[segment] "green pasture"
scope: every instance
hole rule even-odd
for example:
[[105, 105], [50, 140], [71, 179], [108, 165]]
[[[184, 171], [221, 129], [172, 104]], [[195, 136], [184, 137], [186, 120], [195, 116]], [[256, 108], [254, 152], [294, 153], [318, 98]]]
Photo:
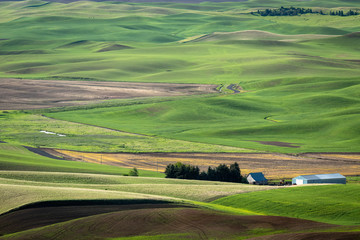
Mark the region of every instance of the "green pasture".
[[347, 178], [347, 182], [353, 184], [359, 184], [360, 182], [360, 176], [348, 176]]
[[[220, 43], [180, 43], [179, 41], [201, 35], [213, 34], [215, 32], [233, 32], [249, 30], [257, 30], [286, 35], [299, 34], [306, 34], [305, 39], [318, 38], [314, 35], [337, 36], [359, 31], [360, 16], [343, 17], [335, 16], [323, 16], [316, 14], [291, 17], [268, 17], [254, 16], [247, 13], [255, 6], [261, 7], [285, 5], [285, 1], [273, 1], [269, 2], [251, 1], [236, 3], [203, 3], [194, 5], [174, 3], [125, 3], [115, 4], [108, 2], [98, 3], [94, 2], [54, 3], [44, 4], [40, 1], [1, 2], [0, 29], [2, 33], [0, 44], [0, 77], [63, 79], [82, 79], [116, 81], [199, 83], [236, 83], [244, 79], [275, 78], [287, 76], [290, 70], [310, 75], [319, 74], [326, 76], [357, 75], [358, 71], [348, 71], [349, 62], [340, 69], [330, 68], [322, 69], [325, 59], [314, 59], [319, 63], [314, 65], [311, 58], [339, 51], [343, 54], [342, 49], [318, 45], [310, 47], [306, 44], [272, 41], [263, 41], [265, 36], [259, 35], [257, 39], [234, 42], [220, 42], [229, 38], [219, 38]], [[315, 1], [295, 2], [298, 6], [338, 8], [345, 9], [351, 7], [355, 9], [360, 8], [358, 3]], [[357, 52], [349, 51], [348, 60], [358, 56]], [[298, 52], [310, 54], [309, 59], [295, 55]], [[264, 69], [262, 75], [253, 69]], [[288, 5], [294, 5], [293, 1], [288, 1]], [[304, 71], [303, 65], [310, 69]], [[293, 65], [291, 70], [288, 65]]]
[[[266, 87], [262, 90], [234, 95], [221, 95], [209, 97], [195, 97], [188, 99], [174, 101], [118, 107], [71, 111], [52, 113], [46, 113], [45, 115], [64, 120], [96, 125], [125, 131], [169, 138], [252, 149], [282, 152], [354, 152], [359, 151], [358, 109], [360, 105], [356, 90], [351, 95], [351, 89], [358, 89], [356, 78], [340, 81], [336, 79], [318, 79], [314, 81], [310, 79], [300, 79], [292, 84], [280, 83], [275, 87]], [[278, 141], [292, 143], [299, 148], [290, 148], [264, 145], [255, 141]], [[324, 94], [318, 93], [315, 88], [327, 88]], [[306, 93], [300, 89], [309, 89]], [[342, 94], [347, 90], [348, 94]], [[299, 91], [293, 90], [298, 87]]]
[[21, 206], [35, 202], [43, 201], [58, 200], [75, 200], [98, 199], [163, 199], [166, 197], [160, 198], [156, 196], [151, 196], [143, 194], [138, 194], [118, 191], [114, 191], [91, 189], [86, 189], [66, 187], [59, 187], [61, 186], [53, 187], [36, 186], [30, 185], [4, 184], [0, 183], [1, 195], [2, 205], [1, 203], [0, 209], [1, 213], [3, 213]]
[[[156, 138], [122, 134], [126, 139], [114, 145], [119, 139], [111, 136], [92, 136], [90, 144], [88, 138], [77, 138], [77, 142], [63, 143], [44, 137], [38, 138], [36, 134], [11, 136], [5, 136], [23, 144], [30, 144], [37, 139], [39, 145], [88, 151], [184, 151], [243, 151], [239, 149], [223, 150], [219, 147], [179, 144], [168, 139], [174, 139], [267, 151], [292, 152], [359, 152], [359, 131], [357, 121], [359, 105], [359, 71], [358, 65], [359, 53], [356, 51], [360, 34], [352, 34], [339, 37], [293, 42], [262, 40], [247, 41], [243, 40], [234, 40], [188, 43], [177, 46], [170, 45], [141, 49], [141, 56], [136, 54], [140, 49], [121, 50], [122, 57], [119, 66], [126, 71], [134, 71], [135, 81], [157, 82], [175, 82], [225, 84], [237, 83], [246, 91], [237, 95], [221, 94], [217, 96], [177, 98], [169, 101], [136, 103], [125, 106], [119, 103], [119, 107], [102, 107], [84, 110], [49, 113], [45, 115], [68, 121], [91, 124], [130, 132], [156, 136]], [[277, 141], [293, 143], [301, 148], [287, 148], [262, 145], [254, 141]], [[99, 73], [116, 62], [93, 62], [100, 71], [91, 71]], [[98, 79], [88, 75], [83, 70], [81, 76], [87, 79]], [[191, 59], [199, 64], [191, 64]], [[90, 67], [87, 61], [84, 67]], [[154, 57], [159, 56], [159, 63]], [[78, 65], [74, 63], [71, 67]]]
[[258, 192], [234, 195], [216, 200], [211, 203], [237, 208], [241, 208], [253, 211], [260, 214], [292, 217], [312, 220], [322, 222], [344, 225], [360, 225], [359, 185], [352, 184], [346, 185], [335, 185], [313, 186], [307, 186], [295, 187]]
[[[16, 170], [21, 171], [40, 171], [63, 172], [88, 173], [109, 174], [115, 175], [119, 175], [128, 174], [130, 170], [129, 168], [125, 168], [117, 167], [106, 165], [102, 165], [90, 163], [53, 159], [41, 156], [32, 152], [31, 152], [22, 146], [12, 144], [4, 143], [0, 143], [0, 169], [8, 171]], [[163, 177], [165, 174], [149, 171], [143, 170], [139, 170], [140, 177], [141, 176]]]
[[[206, 144], [165, 138], [148, 135], [140, 135], [87, 125], [47, 118], [41, 115], [29, 114], [15, 111], [11, 112], [6, 112], [0, 115], [0, 140], [13, 144], [37, 147], [43, 147], [63, 149], [93, 152], [237, 152], [252, 151], [246, 149], [224, 146], [213, 144]], [[47, 134], [41, 131], [51, 132], [57, 134]]]
[[12, 183], [24, 184], [29, 183], [36, 182], [47, 185], [52, 186], [60, 185], [65, 186], [70, 186], [69, 184], [73, 184], [72, 186], [81, 186], [85, 188], [88, 185], [93, 187], [97, 185], [104, 185], [116, 187], [120, 187], [117, 185], [127, 185], [132, 184], [139, 185], [143, 184], [162, 185], [192, 185], [211, 186], [209, 185], [218, 186], [236, 186], [240, 187], [246, 191], [254, 191], [257, 189], [274, 189], [274, 186], [258, 186], [225, 182], [190, 180], [153, 177], [151, 178], [139, 176], [140, 177], [123, 176], [106, 174], [96, 173], [62, 172], [50, 172], [34, 171], [2, 170], [0, 173], [0, 177], [4, 180], [6, 179]]
[[[0, 62], [0, 77], [51, 79], [118, 81], [186, 83], [221, 84], [240, 83], [246, 88], [248, 84], [284, 79], [302, 77], [332, 77], [345, 78], [358, 76], [359, 72], [357, 68], [358, 64], [355, 60], [359, 58], [359, 54], [356, 50], [359, 36], [332, 37], [328, 39], [307, 40], [303, 42], [286, 42], [279, 40], [262, 40], [269, 35], [261, 32], [254, 37], [251, 32], [240, 35], [235, 33], [214, 38], [210, 41], [200, 41], [181, 43], [176, 42], [160, 44], [150, 43], [139, 45], [141, 43], [114, 41], [97, 43], [96, 41], [84, 40], [62, 40], [61, 44], [67, 45], [54, 47], [52, 42], [41, 40], [6, 40], [0, 41]], [[310, 35], [296, 37], [300, 39], [317, 38]], [[111, 51], [97, 52], [105, 48], [115, 48]], [[248, 40], [242, 40], [248, 35], [256, 39]], [[40, 53], [48, 48], [54, 48], [49, 52]], [[133, 48], [115, 47], [120, 45]]]

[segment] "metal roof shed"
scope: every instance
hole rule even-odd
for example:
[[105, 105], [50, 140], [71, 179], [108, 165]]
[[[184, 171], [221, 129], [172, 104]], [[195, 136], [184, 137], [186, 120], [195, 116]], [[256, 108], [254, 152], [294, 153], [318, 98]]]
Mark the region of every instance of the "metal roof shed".
[[247, 180], [249, 184], [257, 184], [264, 185], [268, 184], [268, 181], [264, 176], [262, 172], [258, 172], [256, 173], [251, 173], [247, 176]]
[[325, 183], [342, 184], [346, 184], [346, 177], [338, 173], [333, 173], [335, 174], [327, 174], [307, 175], [301, 175], [292, 179], [292, 184], [298, 184], [296, 185], [307, 184], [318, 184]]

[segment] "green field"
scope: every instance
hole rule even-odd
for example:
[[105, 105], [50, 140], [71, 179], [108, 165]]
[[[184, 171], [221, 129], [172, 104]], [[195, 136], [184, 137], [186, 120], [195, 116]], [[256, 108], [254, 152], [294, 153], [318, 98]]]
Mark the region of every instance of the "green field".
[[[284, 152], [354, 152], [359, 151], [358, 114], [359, 101], [355, 98], [329, 94], [323, 95], [313, 92], [307, 94], [303, 92], [299, 98], [292, 98], [296, 93], [286, 96], [288, 92], [284, 89], [283, 96], [270, 96], [266, 98], [258, 95], [270, 94], [271, 90], [258, 92], [245, 93], [240, 95], [226, 95], [203, 98], [196, 98], [153, 104], [146, 104], [123, 107], [50, 113], [45, 115], [61, 119], [109, 127], [115, 129], [169, 138], [186, 140], [261, 150]], [[253, 141], [279, 141], [293, 143], [300, 148], [288, 148], [262, 145]], [[269, 115], [274, 121], [265, 120]], [[151, 110], [158, 109], [154, 115]], [[293, 87], [285, 86], [278, 89]]]
[[[249, 15], [248, 11], [254, 6], [263, 7], [285, 5], [284, 1], [261, 4], [257, 0], [241, 3], [203, 3], [199, 5], [169, 3], [165, 4], [150, 3], [146, 4], [120, 4], [85, 2], [76, 2], [68, 4], [54, 3], [43, 5], [41, 1], [1, 2], [2, 15], [0, 21], [0, 29], [4, 40], [0, 41], [2, 65], [0, 71], [0, 77], [108, 80], [113, 81], [216, 83], [246, 83], [252, 80], [267, 80], [297, 76], [304, 77], [317, 75], [326, 77], [331, 76], [347, 77], [357, 76], [358, 72], [350, 66], [356, 64], [342, 60], [347, 59], [356, 59], [359, 54], [351, 50], [357, 46], [342, 43], [335, 48], [325, 44], [320, 40], [301, 43], [295, 42], [281, 42], [264, 37], [261, 33], [251, 40], [243, 40], [236, 37], [218, 37], [209, 42], [178, 42], [196, 36], [224, 32], [230, 33], [239, 31], [256, 30], [285, 35], [300, 34], [310, 35], [297, 40], [307, 39], [314, 35], [342, 35], [359, 31], [360, 16], [347, 17], [310, 15], [291, 17], [262, 17]], [[353, 8], [360, 7], [357, 3], [329, 3], [325, 1], [297, 2], [298, 6], [307, 6]], [[335, 60], [336, 64], [326, 65]], [[263, 70], [253, 72], [254, 68]], [[356, 43], [356, 38], [351, 40]]]
[[[173, 140], [161, 137], [156, 137], [149, 135], [141, 135], [118, 131], [110, 129], [98, 127], [47, 118], [41, 115], [28, 114], [16, 111], [0, 114], [1, 140], [12, 144], [29, 146], [34, 147], [44, 147], [83, 151], [88, 152], [184, 152], [247, 152], [252, 150], [233, 147], [224, 146], [213, 144], [196, 143], [187, 141], [177, 140]], [[47, 134], [41, 131], [53, 132], [57, 134]]]
[[[130, 169], [128, 168], [115, 167], [111, 166], [88, 163], [63, 160], [59, 160], [43, 157], [28, 150], [22, 146], [9, 144], [5, 143], [0, 143], [0, 170], [13, 171], [13, 170], [20, 171], [31, 171], [60, 172], [87, 173], [108, 174], [115, 175], [119, 175], [128, 174]], [[162, 177], [165, 175], [162, 173], [154, 172], [150, 171], [140, 170], [139, 171], [140, 176], [157, 177]]]
[[[2, 191], [1, 200], [3, 203], [0, 214], [12, 208], [18, 207], [31, 202], [62, 199], [135, 199], [139, 198], [144, 199], [169, 199], [175, 201], [187, 201], [192, 203], [195, 201], [208, 201], [225, 195], [229, 195], [239, 193], [273, 189], [273, 187], [265, 186], [254, 186], [242, 184], [236, 184], [216, 182], [154, 178], [117, 176], [100, 174], [66, 173], [57, 172], [17, 171], [0, 171], [0, 182]], [[210, 204], [204, 206], [212, 207]], [[73, 188], [73, 196], [71, 194]]]
[[316, 186], [295, 187], [289, 188], [235, 195], [216, 200], [213, 203], [236, 208], [242, 208], [259, 213], [267, 215], [273, 215], [284, 216], [307, 219], [317, 221], [345, 225], [360, 225], [359, 189], [360, 185], [349, 185], [338, 185]]

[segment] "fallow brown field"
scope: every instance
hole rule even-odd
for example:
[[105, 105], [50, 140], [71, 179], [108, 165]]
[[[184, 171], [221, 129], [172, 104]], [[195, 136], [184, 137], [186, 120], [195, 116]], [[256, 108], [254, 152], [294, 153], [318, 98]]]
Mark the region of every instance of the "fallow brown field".
[[201, 170], [205, 170], [210, 166], [214, 167], [220, 164], [230, 164], [234, 162], [238, 162], [243, 174], [254, 172], [264, 172], [266, 176], [271, 179], [290, 178], [300, 175], [338, 172], [344, 175], [360, 175], [360, 154], [356, 153], [310, 153], [297, 155], [293, 155], [274, 153], [143, 153], [139, 154], [121, 153], [90, 153], [62, 150], [53, 150], [47, 149], [46, 151], [55, 155], [59, 155], [67, 159], [119, 166], [132, 168], [135, 167], [139, 169], [163, 172], [168, 164], [172, 163], [181, 162], [185, 164], [198, 165]]
[[6, 110], [32, 109], [71, 106], [87, 104], [103, 100], [114, 99], [126, 99], [144, 97], [182, 96], [183, 95], [211, 93], [216, 92], [216, 85], [192, 84], [151, 83], [110, 82], [92, 81], [71, 81], [57, 80], [59, 81], [46, 80], [14, 79], [6, 78], [0, 80], [0, 109]]

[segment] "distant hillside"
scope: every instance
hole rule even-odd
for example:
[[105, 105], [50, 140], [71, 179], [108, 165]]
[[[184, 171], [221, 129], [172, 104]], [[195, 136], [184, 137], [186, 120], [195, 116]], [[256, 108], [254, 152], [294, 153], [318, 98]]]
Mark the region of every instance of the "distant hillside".
[[[153, 3], [151, 2], [167, 3], [171, 2], [172, 3], [193, 3], [212, 2], [245, 2], [249, 0], [246, 0], [202, 0], [159, 0], [89, 0], [91, 1], [100, 2], [104, 2], [108, 1], [115, 2], [135, 3]], [[48, 2], [70, 3], [73, 2], [82, 1], [84, 0], [48, 0]], [[15, 0], [10, 0], [13, 1], [17, 1]], [[4, 0], [0, 0], [2, 1]]]
[[193, 42], [210, 41], [233, 40], [263, 40], [284, 41], [293, 41], [308, 40], [317, 39], [330, 38], [335, 37], [341, 35], [333, 35], [311, 34], [305, 34], [289, 35], [277, 34], [269, 32], [256, 30], [245, 30], [247, 31], [227, 32], [216, 32], [209, 34], [202, 35], [188, 38], [180, 41], [181, 42]]

